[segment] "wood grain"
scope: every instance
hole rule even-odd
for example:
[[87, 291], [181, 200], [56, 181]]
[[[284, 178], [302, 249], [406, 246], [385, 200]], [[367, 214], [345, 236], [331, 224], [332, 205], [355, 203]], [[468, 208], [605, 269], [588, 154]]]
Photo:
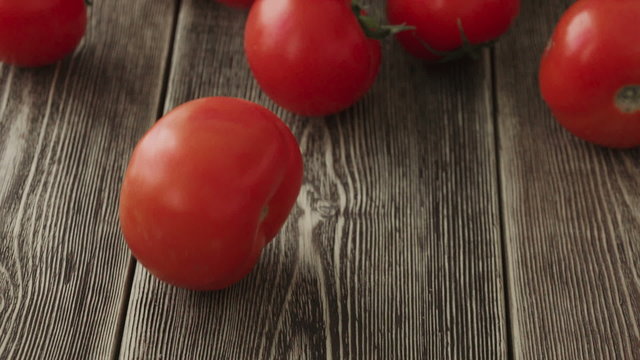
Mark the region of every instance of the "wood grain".
[[299, 139], [306, 165], [305, 180], [297, 205], [280, 236], [269, 245], [254, 273], [237, 285], [217, 293], [196, 293], [169, 287], [149, 275], [140, 265], [136, 267], [121, 353], [123, 359], [417, 359], [448, 358], [505, 359], [507, 351], [497, 184], [491, 93], [491, 70], [488, 56], [477, 62], [464, 62], [449, 66], [427, 67], [407, 55], [393, 42], [385, 44], [385, 61], [375, 88], [353, 108], [336, 116], [311, 119], [296, 117], [278, 108], [262, 94], [252, 78], [243, 56], [242, 37], [245, 13], [202, 0], [184, 0], [180, 11], [174, 56], [165, 110], [197, 97], [219, 95], [244, 97], [265, 105], [282, 117]]
[[538, 62], [556, 21], [572, 1], [523, 2], [522, 16], [513, 32], [498, 45], [496, 57], [501, 169], [504, 198], [505, 231], [510, 279], [511, 316], [513, 327], [514, 354], [516, 359], [640, 359], [640, 151], [611, 151], [589, 145], [573, 137], [555, 122], [538, 94], [537, 79]]
[[128, 156], [136, 141], [157, 116], [165, 59], [167, 55], [175, 4], [173, 0], [135, 0], [93, 1], [86, 38], [74, 55], [55, 65], [40, 69], [20, 69], [0, 64], [0, 359], [108, 359], [118, 348], [117, 328], [126, 286], [127, 269], [131, 258], [119, 234], [117, 218], [117, 194]]

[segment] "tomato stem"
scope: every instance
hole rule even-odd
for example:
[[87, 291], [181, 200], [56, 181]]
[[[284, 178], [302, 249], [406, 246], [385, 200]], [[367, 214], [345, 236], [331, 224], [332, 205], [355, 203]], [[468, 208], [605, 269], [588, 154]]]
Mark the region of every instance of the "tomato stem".
[[441, 63], [453, 61], [467, 56], [477, 60], [482, 49], [495, 45], [495, 40], [477, 44], [472, 44], [469, 40], [464, 30], [461, 19], [457, 18], [457, 24], [459, 31], [462, 45], [457, 49], [450, 51], [440, 51], [435, 49], [416, 35], [416, 39], [420, 42], [425, 49], [434, 55], [441, 58], [437, 61]]
[[363, 6], [358, 4], [356, 0], [352, 0], [351, 7], [353, 12], [367, 37], [374, 39], [381, 40], [391, 35], [408, 30], [414, 30], [415, 28], [404, 24], [396, 25], [382, 25], [379, 20], [375, 19], [371, 16], [367, 15]]
[[84, 0], [84, 1], [87, 6], [91, 6], [93, 5], [93, 1], [91, 0]]

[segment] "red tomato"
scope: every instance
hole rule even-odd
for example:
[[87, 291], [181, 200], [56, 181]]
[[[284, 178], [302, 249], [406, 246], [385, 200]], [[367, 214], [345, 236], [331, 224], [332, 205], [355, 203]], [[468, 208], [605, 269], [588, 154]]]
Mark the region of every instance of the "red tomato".
[[542, 59], [539, 76], [542, 95], [560, 124], [578, 137], [601, 146], [623, 148], [640, 146], [640, 49], [638, 20], [640, 16], [640, 0], [603, 1], [599, 0], [580, 0], [568, 9], [559, 22]]
[[520, 6], [520, 0], [458, 0], [436, 1], [412, 0], [387, 0], [387, 13], [390, 24], [404, 24], [415, 27], [415, 31], [400, 32], [395, 36], [407, 51], [417, 57], [429, 60], [438, 60], [449, 57], [458, 57], [458, 52], [463, 53], [469, 52], [496, 39], [506, 32], [518, 14]]
[[302, 160], [298, 144], [286, 125], [268, 110], [254, 103], [234, 98], [215, 97], [196, 100], [179, 106], [159, 120], [140, 141], [134, 151], [123, 181], [120, 200], [120, 223], [126, 240], [133, 254], [149, 271], [160, 279], [176, 286], [199, 290], [211, 290], [224, 288], [238, 281], [250, 272], [257, 261], [264, 246], [276, 236], [291, 211], [300, 189], [302, 176]]
[[242, 8], [249, 8], [253, 4], [254, 0], [216, 0], [219, 2], [226, 5], [231, 7]]
[[83, 0], [0, 0], [0, 61], [10, 64], [26, 67], [47, 65], [56, 62], [70, 53], [75, 49], [84, 34], [87, 21], [86, 5]]
[[264, 92], [282, 107], [301, 115], [314, 116], [328, 115], [346, 109], [358, 100], [372, 86], [379, 70], [381, 53], [379, 41], [367, 37], [348, 3], [344, 0], [257, 0], [251, 9], [246, 23], [244, 45], [247, 58], [254, 75]]

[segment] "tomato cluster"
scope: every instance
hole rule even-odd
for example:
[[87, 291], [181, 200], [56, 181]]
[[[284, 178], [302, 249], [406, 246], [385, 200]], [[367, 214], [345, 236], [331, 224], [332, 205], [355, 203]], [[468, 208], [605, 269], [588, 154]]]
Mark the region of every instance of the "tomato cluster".
[[[301, 187], [303, 168], [302, 157], [296, 139], [286, 125], [265, 107], [237, 98], [212, 97], [191, 101], [179, 106], [160, 119], [137, 144], [125, 174], [120, 195], [120, 217], [122, 232], [134, 256], [155, 276], [177, 286], [201, 290], [225, 288], [251, 272], [263, 249], [279, 232], [293, 207]], [[510, 28], [520, 9], [520, 0], [451, 0], [447, 1], [387, 0], [387, 14], [391, 25], [379, 25], [357, 4], [342, 0], [217, 0], [229, 6], [250, 8], [244, 32], [244, 50], [251, 70], [263, 91], [282, 108], [306, 116], [322, 116], [340, 112], [358, 101], [374, 83], [382, 63], [380, 39], [392, 34], [410, 54], [429, 61], [446, 61], [473, 54], [494, 42]], [[636, 18], [640, 17], [640, 0], [579, 0], [568, 10], [558, 24], [542, 60], [539, 74], [541, 93], [560, 123], [572, 133], [596, 144], [619, 148], [640, 146], [640, 42], [636, 41]], [[0, 61], [24, 67], [52, 64], [75, 50], [85, 31], [87, 12], [84, 0], [0, 0]]]
[[322, 116], [338, 112], [351, 106], [373, 85], [381, 65], [380, 38], [395, 32], [399, 41], [410, 53], [427, 60], [446, 61], [474, 53], [506, 32], [519, 11], [520, 0], [456, 0], [452, 1], [388, 0], [388, 18], [395, 26], [379, 25], [366, 15], [358, 5], [341, 0], [308, 1], [302, 0], [257, 0], [251, 8], [245, 30], [245, 52], [253, 74], [264, 92], [280, 106], [298, 114], [310, 116]]

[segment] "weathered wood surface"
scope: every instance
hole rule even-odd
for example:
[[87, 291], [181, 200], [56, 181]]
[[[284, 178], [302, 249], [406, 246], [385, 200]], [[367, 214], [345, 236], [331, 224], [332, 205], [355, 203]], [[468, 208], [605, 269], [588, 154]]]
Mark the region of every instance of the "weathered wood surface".
[[173, 288], [156, 281], [140, 265], [136, 268], [121, 352], [123, 359], [312, 359], [335, 358], [356, 359], [505, 358], [507, 351], [502, 265], [491, 93], [491, 70], [488, 55], [481, 61], [430, 68], [404, 54], [394, 42], [387, 43], [381, 76], [371, 93], [353, 108], [335, 117], [309, 119], [296, 117], [275, 107], [258, 89], [243, 58], [242, 37], [245, 14], [207, 1], [187, 0], [182, 3], [165, 110], [197, 97], [216, 95], [239, 96], [267, 105], [288, 123], [300, 141], [306, 165], [305, 181], [298, 203], [281, 236], [268, 247], [255, 271], [239, 285], [218, 293], [194, 293]]
[[[55, 66], [33, 71], [0, 65], [0, 359], [96, 359], [120, 357], [124, 359], [464, 359], [640, 359], [640, 150], [622, 152], [600, 149], [581, 142], [559, 128], [540, 99], [536, 82], [538, 61], [555, 22], [572, 1], [525, 2], [517, 25], [489, 56], [445, 66], [426, 66], [406, 55], [394, 41], [386, 41], [382, 71], [372, 91], [352, 109], [332, 117], [312, 119], [297, 117], [278, 108], [259, 90], [248, 69], [241, 46], [245, 12], [226, 8], [210, 0], [94, 1], [88, 34], [77, 54]], [[286, 121], [300, 141], [306, 164], [305, 182], [298, 203], [280, 236], [266, 250], [256, 270], [240, 284], [218, 293], [193, 293], [162, 284], [131, 259], [117, 227], [117, 195], [128, 157], [136, 141], [160, 113], [190, 99], [214, 95], [240, 96], [268, 106]]]
[[518, 25], [497, 47], [496, 58], [500, 148], [505, 230], [509, 279], [513, 350], [516, 359], [640, 359], [640, 151], [611, 151], [589, 145], [571, 136], [555, 122], [538, 94], [537, 79], [538, 62], [555, 23], [573, 0], [539, 2], [525, 1]]
[[157, 116], [166, 56], [172, 34], [170, 24], [175, 14], [173, 0], [95, 1], [90, 14], [88, 30], [82, 45], [73, 56], [53, 66], [35, 70], [0, 65], [0, 359], [105, 359], [117, 354], [120, 342], [118, 330], [128, 286], [127, 271], [131, 258], [121, 238], [117, 220], [117, 196], [123, 172], [134, 144]]

